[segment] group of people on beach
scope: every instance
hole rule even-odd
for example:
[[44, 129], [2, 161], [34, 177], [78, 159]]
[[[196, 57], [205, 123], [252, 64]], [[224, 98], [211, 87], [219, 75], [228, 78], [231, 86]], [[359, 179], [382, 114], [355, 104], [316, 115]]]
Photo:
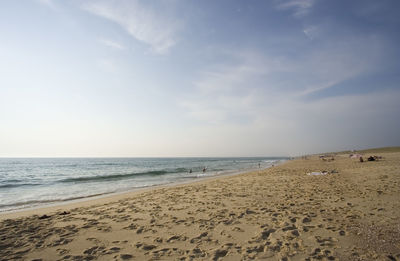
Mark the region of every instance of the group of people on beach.
[[[202, 169], [203, 173], [205, 173], [207, 169], [206, 167], [203, 167], [203, 171]], [[192, 169], [189, 169], [189, 173], [192, 173], [193, 172]]]
[[[203, 167], [202, 171], [204, 174], [207, 170], [207, 167]], [[193, 171], [191, 167], [189, 170], [189, 173], [192, 173]], [[261, 164], [259, 162], [258, 164], [258, 168], [261, 168]], [[272, 166], [274, 166], [273, 164]]]
[[[382, 159], [382, 157], [378, 156], [371, 156], [367, 158], [367, 161], [376, 161], [380, 159]], [[360, 162], [364, 162], [364, 160], [362, 156], [359, 158]]]
[[[352, 158], [358, 158], [360, 162], [364, 162], [364, 159], [361, 154], [350, 154], [349, 157]], [[377, 161], [383, 158], [381, 156], [377, 156], [375, 155], [373, 156], [369, 156], [367, 159], [367, 161]]]

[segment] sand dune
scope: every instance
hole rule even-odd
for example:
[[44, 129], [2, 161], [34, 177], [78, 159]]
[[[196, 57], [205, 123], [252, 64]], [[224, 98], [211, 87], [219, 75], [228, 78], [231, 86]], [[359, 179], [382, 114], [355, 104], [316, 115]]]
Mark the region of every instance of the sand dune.
[[[19, 213], [0, 215], [0, 259], [47, 260], [248, 260], [256, 259], [267, 260], [400, 260], [400, 152], [381, 152], [382, 160], [373, 162], [365, 162], [349, 159], [348, 154], [336, 155], [333, 161], [323, 161], [317, 155], [304, 159], [296, 159], [270, 169], [228, 177], [223, 177], [179, 186], [158, 188], [138, 193], [129, 193], [106, 199]], [[328, 175], [310, 176], [305, 174], [313, 171], [329, 171]]]

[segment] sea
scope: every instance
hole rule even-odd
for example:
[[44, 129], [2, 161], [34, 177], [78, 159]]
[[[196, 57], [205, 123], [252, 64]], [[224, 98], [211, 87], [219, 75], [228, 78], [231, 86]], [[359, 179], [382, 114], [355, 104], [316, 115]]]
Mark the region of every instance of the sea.
[[242, 158], [0, 158], [0, 212], [7, 212], [49, 205], [127, 191], [131, 191], [154, 186], [186, 182], [221, 175], [229, 175], [263, 168], [267, 168], [286, 160], [286, 157], [244, 157]]

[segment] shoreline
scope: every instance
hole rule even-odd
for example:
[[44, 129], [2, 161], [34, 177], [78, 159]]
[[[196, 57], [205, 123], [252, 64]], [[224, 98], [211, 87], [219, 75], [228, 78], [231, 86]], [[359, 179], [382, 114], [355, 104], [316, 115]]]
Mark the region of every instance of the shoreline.
[[[279, 260], [400, 260], [400, 173], [400, 150], [396, 152], [378, 152], [381, 160], [361, 163], [349, 158], [347, 154], [336, 153], [333, 160], [323, 160], [317, 155], [287, 161], [274, 167], [235, 175], [214, 177], [178, 185], [160, 187], [55, 207], [19, 212], [0, 220], [0, 256], [10, 259], [73, 260], [156, 260], [198, 259], [203, 260], [244, 260], [254, 259]], [[326, 171], [330, 174], [313, 176], [306, 174], [315, 171]]]
[[10, 218], [16, 218], [25, 217], [31, 215], [42, 215], [47, 212], [54, 212], [68, 210], [72, 209], [76, 207], [87, 206], [104, 203], [120, 199], [126, 197], [134, 196], [141, 193], [159, 189], [191, 184], [209, 180], [245, 174], [257, 171], [262, 171], [275, 166], [281, 165], [290, 160], [289, 158], [285, 160], [280, 160], [271, 166], [262, 168], [233, 171], [207, 176], [185, 180], [150, 186], [138, 188], [134, 188], [123, 191], [113, 192], [85, 197], [77, 199], [55, 201], [55, 202], [24, 208], [4, 211], [0, 211], [0, 221]]
[[[183, 184], [213, 177], [235, 175], [260, 169], [254, 166], [234, 166], [231, 170], [230, 168], [217, 170], [216, 169], [206, 173], [196, 172], [185, 175], [184, 171], [179, 176], [170, 178], [167, 174], [164, 179], [162, 175], [160, 181], [154, 180], [151, 181], [151, 175], [149, 178], [149, 182], [144, 182], [143, 178], [138, 184], [132, 183], [129, 178], [132, 174], [127, 175], [128, 177], [126, 185], [120, 184], [115, 184], [111, 183], [105, 186], [101, 184], [98, 188], [90, 189], [90, 193], [84, 192], [85, 190], [84, 183], [81, 184], [77, 183], [73, 188], [77, 193], [75, 195], [63, 188], [62, 194], [57, 195], [56, 193], [50, 197], [30, 197], [24, 201], [24, 197], [19, 201], [15, 200], [1, 206], [0, 215], [10, 213], [46, 207], [48, 207], [96, 199], [126, 193], [156, 188], [160, 186], [165, 186]], [[263, 169], [280, 162], [287, 160], [288, 158], [271, 157], [266, 159], [270, 162], [260, 168]], [[109, 165], [120, 164], [114, 162], [105, 165]], [[49, 188], [43, 187], [44, 192]], [[81, 186], [80, 190], [77, 190], [77, 186]], [[32, 193], [26, 195], [36, 195]], [[69, 161], [65, 164], [71, 164]], [[236, 158], [240, 160], [244, 158]], [[120, 177], [124, 177], [122, 173]], [[98, 166], [98, 163], [93, 164]], [[62, 179], [59, 183], [62, 184]], [[101, 174], [99, 177], [103, 177]]]

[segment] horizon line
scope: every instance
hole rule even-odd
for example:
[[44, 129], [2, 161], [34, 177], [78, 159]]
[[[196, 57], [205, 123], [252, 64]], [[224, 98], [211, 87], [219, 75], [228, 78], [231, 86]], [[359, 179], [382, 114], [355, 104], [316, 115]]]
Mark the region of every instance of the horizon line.
[[282, 156], [0, 156], [0, 159], [7, 159], [26, 158], [24, 159], [31, 158], [63, 158], [290, 158], [294, 156], [284, 156], [280, 155]]

